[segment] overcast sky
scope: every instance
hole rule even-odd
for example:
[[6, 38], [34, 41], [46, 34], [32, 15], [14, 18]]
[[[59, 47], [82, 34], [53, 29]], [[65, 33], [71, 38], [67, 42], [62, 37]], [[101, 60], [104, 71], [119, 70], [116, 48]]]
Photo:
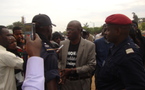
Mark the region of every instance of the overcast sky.
[[135, 12], [138, 16], [139, 17], [145, 17], [145, 0], [1, 0], [0, 7], [1, 14], [0, 15], [0, 25], [4, 25], [6, 26], [12, 24], [12, 23], [17, 21], [21, 21], [21, 17], [23, 16], [25, 17], [25, 21], [26, 23], [30, 23], [34, 15], [41, 13], [42, 14], [47, 14], [51, 19], [53, 23], [57, 25], [57, 27], [53, 27], [53, 30], [56, 31], [64, 31], [69, 21], [73, 20], [77, 20], [81, 22], [83, 26], [83, 24], [88, 23], [90, 27], [97, 26], [99, 27], [100, 26], [104, 24], [104, 21], [106, 17], [110, 15], [115, 13], [119, 13], [127, 15], [130, 19], [134, 19], [132, 17], [132, 12]]

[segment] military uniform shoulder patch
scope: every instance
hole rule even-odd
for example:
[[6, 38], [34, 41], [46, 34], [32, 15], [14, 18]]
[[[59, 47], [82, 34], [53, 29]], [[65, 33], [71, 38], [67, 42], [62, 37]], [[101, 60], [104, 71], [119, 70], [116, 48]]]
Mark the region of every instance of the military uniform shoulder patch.
[[44, 47], [47, 48], [49, 47], [49, 45], [45, 43], [44, 42]]
[[45, 49], [48, 51], [53, 51], [55, 50], [51, 48], [49, 49]]
[[53, 51], [55, 50], [48, 45], [49, 44], [44, 43], [44, 48], [45, 46], [46, 51]]
[[127, 49], [126, 50], [126, 54], [134, 53], [134, 50], [131, 48]]

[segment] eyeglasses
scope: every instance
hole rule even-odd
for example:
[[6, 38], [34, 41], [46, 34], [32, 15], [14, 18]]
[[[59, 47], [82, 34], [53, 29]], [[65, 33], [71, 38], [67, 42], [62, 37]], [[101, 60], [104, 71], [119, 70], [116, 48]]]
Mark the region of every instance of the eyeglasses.
[[65, 30], [67, 31], [74, 31], [76, 29], [69, 28], [67, 29]]

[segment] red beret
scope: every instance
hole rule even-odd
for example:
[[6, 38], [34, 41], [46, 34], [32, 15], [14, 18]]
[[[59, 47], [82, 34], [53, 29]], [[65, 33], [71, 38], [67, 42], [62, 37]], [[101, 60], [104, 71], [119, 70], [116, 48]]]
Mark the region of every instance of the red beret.
[[108, 24], [112, 24], [125, 25], [133, 23], [132, 22], [128, 17], [122, 14], [114, 14], [109, 16], [108, 16], [105, 21], [107, 25]]

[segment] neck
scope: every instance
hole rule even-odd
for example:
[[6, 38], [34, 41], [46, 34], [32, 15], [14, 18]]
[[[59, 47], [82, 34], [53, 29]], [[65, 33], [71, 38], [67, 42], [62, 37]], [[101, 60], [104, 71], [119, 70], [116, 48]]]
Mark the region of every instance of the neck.
[[69, 42], [71, 42], [71, 44], [75, 44], [74, 45], [79, 43], [81, 39], [81, 37], [79, 37], [79, 38]]
[[118, 39], [116, 43], [114, 45], [116, 46], [123, 42], [128, 36], [127, 37], [123, 37]]
[[48, 39], [48, 35], [46, 35], [42, 33], [38, 33], [39, 36], [42, 40], [43, 42], [44, 39], [50, 41]]

